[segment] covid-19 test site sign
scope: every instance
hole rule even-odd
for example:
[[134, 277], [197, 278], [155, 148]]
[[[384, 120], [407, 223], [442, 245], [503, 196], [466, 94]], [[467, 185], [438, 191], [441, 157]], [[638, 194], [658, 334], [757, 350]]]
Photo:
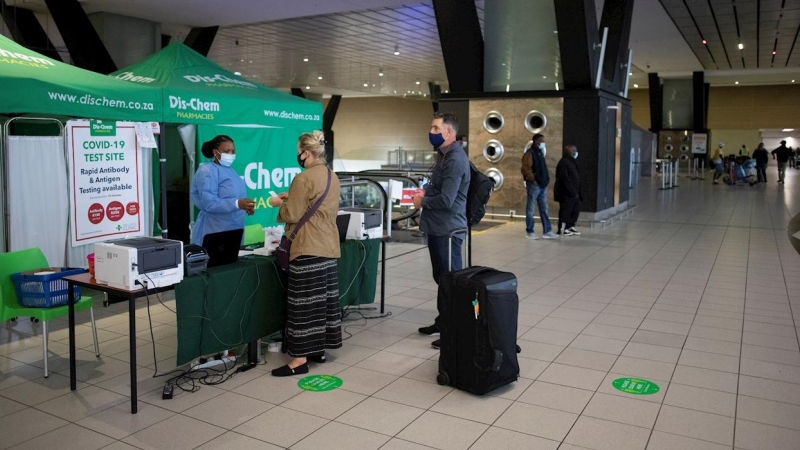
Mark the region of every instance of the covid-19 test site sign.
[[141, 235], [145, 232], [140, 210], [143, 196], [142, 175], [142, 165], [137, 148], [138, 143], [134, 123], [130, 122], [96, 121], [68, 121], [67, 126], [67, 142], [70, 173], [71, 200], [70, 217], [72, 245], [77, 246], [105, 241], [110, 239]]

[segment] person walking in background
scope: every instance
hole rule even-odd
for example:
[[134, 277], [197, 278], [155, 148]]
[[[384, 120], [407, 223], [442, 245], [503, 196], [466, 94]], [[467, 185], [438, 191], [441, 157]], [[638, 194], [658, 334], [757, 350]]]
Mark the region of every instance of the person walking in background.
[[525, 153], [522, 160], [521, 171], [527, 190], [526, 221], [526, 238], [533, 240], [539, 239], [534, 231], [535, 220], [534, 213], [535, 207], [538, 203], [539, 212], [543, 227], [543, 239], [554, 239], [559, 237], [552, 232], [548, 213], [547, 190], [550, 180], [545, 158], [546, 150], [545, 139], [542, 134], [535, 134], [532, 139], [533, 144]]
[[712, 162], [714, 165], [714, 169], [713, 184], [719, 184], [719, 178], [724, 174], [723, 155], [724, 143], [720, 142], [712, 157]]
[[792, 151], [786, 147], [786, 141], [782, 140], [780, 146], [771, 152], [773, 159], [776, 159], [778, 164], [778, 174], [779, 178], [778, 183], [784, 184], [785, 174], [789, 159], [792, 155]]
[[556, 179], [554, 187], [554, 199], [560, 204], [559, 215], [558, 234], [568, 236], [581, 235], [575, 227], [580, 211], [581, 193], [580, 175], [576, 161], [578, 154], [577, 146], [569, 145], [564, 148], [562, 159], [559, 162], [556, 169]]
[[[455, 115], [448, 113], [435, 113], [429, 134], [429, 142], [437, 150], [438, 156], [428, 184], [423, 191], [418, 191], [412, 199], [416, 209], [421, 209], [420, 230], [426, 234], [434, 281], [438, 284], [440, 275], [450, 270], [456, 271], [462, 269], [462, 249], [463, 235], [456, 235], [450, 240], [450, 233], [455, 230], [467, 228], [466, 206], [470, 177], [469, 158], [456, 137], [458, 130], [458, 120]], [[432, 325], [419, 328], [419, 333], [426, 336], [437, 336], [440, 332], [438, 315]], [[440, 339], [431, 343], [433, 348], [440, 349]]]
[[756, 163], [757, 179], [758, 183], [764, 182], [765, 183], [767, 182], [766, 173], [766, 169], [768, 165], [769, 155], [765, 148], [763, 143], [759, 143], [757, 149], [754, 151], [752, 156]]
[[739, 152], [739, 156], [747, 157], [748, 158], [750, 157], [750, 153], [746, 146], [747, 145], [742, 145], [742, 146]]

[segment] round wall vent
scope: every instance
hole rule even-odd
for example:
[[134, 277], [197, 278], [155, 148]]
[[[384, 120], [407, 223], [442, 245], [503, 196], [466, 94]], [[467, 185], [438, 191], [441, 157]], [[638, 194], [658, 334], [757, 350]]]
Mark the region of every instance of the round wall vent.
[[673, 136], [671, 135], [666, 135], [665, 137], [665, 141], [668, 142], [672, 142], [673, 140]]
[[484, 173], [488, 176], [494, 179], [495, 185], [492, 191], [498, 191], [502, 186], [504, 182], [504, 178], [502, 174], [498, 169], [494, 168], [490, 168]]
[[687, 145], [682, 145], [680, 148], [681, 152], [685, 153], [689, 151], [689, 146]]
[[681, 138], [681, 142], [688, 142], [690, 141], [690, 137], [687, 135], [683, 135]]
[[503, 116], [499, 112], [495, 111], [491, 111], [484, 116], [483, 124], [485, 129], [490, 133], [494, 134], [499, 132], [504, 126], [505, 121]]
[[688, 155], [684, 154], [680, 156], [680, 160], [683, 161], [688, 161], [690, 159]]
[[494, 163], [498, 163], [503, 159], [504, 155], [504, 146], [499, 141], [495, 139], [491, 139], [484, 145], [483, 150], [483, 155], [489, 162]]
[[673, 145], [670, 144], [666, 144], [668, 145], [665, 145], [664, 150], [667, 152], [672, 152], [674, 149]]
[[526, 129], [533, 134], [540, 133], [546, 128], [547, 124], [547, 119], [545, 115], [541, 112], [536, 110], [532, 110], [526, 115], [524, 124]]

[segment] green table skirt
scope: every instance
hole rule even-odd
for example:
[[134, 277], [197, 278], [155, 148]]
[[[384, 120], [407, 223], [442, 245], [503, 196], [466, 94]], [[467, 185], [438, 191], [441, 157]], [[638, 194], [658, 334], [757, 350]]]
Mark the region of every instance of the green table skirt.
[[[273, 257], [247, 256], [233, 264], [210, 268], [206, 274], [188, 277], [175, 287], [178, 336], [177, 364], [181, 365], [189, 362], [200, 356], [212, 354], [253, 341], [281, 330], [284, 326], [286, 298], [286, 277], [278, 267]], [[349, 240], [341, 244], [341, 257], [338, 261], [340, 300], [342, 306], [374, 303], [376, 290], [380, 239], [361, 241]]]

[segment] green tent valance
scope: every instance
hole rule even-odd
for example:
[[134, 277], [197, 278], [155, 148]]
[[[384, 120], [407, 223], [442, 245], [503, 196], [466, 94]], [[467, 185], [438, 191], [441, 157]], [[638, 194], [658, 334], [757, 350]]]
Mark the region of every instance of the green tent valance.
[[31, 113], [89, 118], [141, 121], [160, 121], [162, 117], [162, 95], [160, 90], [144, 85], [128, 83], [47, 58], [24, 47], [0, 34], [0, 113], [12, 114]]
[[127, 81], [132, 85], [147, 86], [161, 88], [163, 93], [163, 121], [171, 123], [218, 124], [243, 124], [264, 125], [285, 128], [301, 128], [310, 130], [320, 127], [322, 119], [322, 106], [319, 102], [309, 101], [251, 81], [230, 72], [181, 43], [175, 42], [144, 60], [111, 74], [115, 79]]

